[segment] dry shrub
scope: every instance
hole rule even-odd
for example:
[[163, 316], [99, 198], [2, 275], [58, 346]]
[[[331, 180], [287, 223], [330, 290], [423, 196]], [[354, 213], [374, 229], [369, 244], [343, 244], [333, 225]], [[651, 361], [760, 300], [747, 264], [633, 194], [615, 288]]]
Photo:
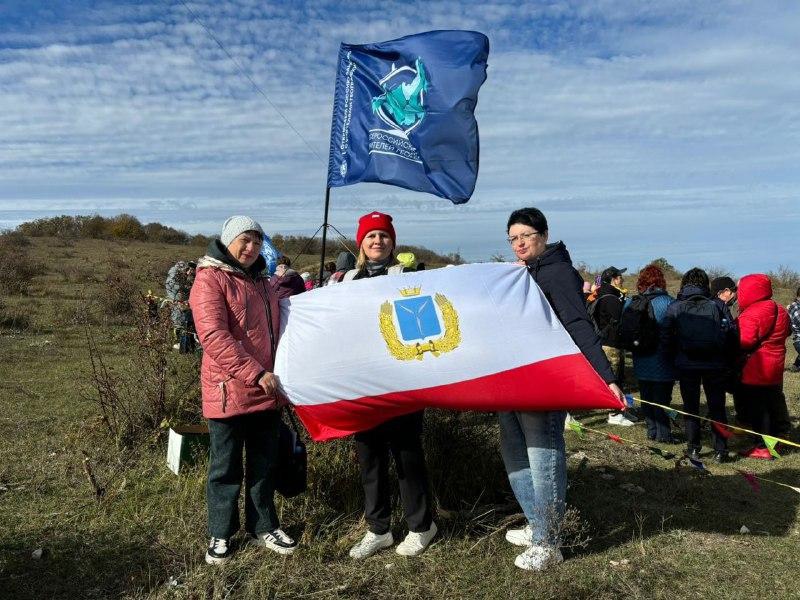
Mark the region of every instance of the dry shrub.
[[85, 332], [92, 373], [92, 387], [89, 397], [95, 401], [107, 433], [122, 447], [129, 448], [141, 441], [155, 440], [167, 426], [200, 421], [200, 408], [198, 375], [199, 363], [197, 356], [180, 355], [172, 351], [174, 337], [168, 309], [152, 310], [141, 296], [137, 296], [132, 310], [133, 326], [117, 343], [123, 352], [123, 359], [113, 368], [108, 362], [98, 340], [108, 339], [111, 335], [107, 328], [85, 325]]
[[129, 271], [114, 270], [106, 276], [95, 297], [95, 301], [99, 308], [102, 315], [109, 319], [113, 323], [127, 324], [132, 322], [137, 302], [142, 298], [137, 281], [132, 277]]
[[11, 294], [27, 294], [32, 278], [41, 272], [43, 268], [30, 257], [28, 246], [31, 244], [25, 236], [15, 232], [8, 232], [0, 235], [0, 293]]
[[144, 228], [139, 220], [134, 216], [127, 214], [122, 214], [112, 218], [108, 228], [108, 232], [111, 237], [120, 239], [135, 240], [144, 240], [148, 238]]
[[774, 287], [787, 289], [793, 292], [800, 286], [800, 273], [797, 271], [785, 265], [780, 265], [777, 270], [767, 272], [766, 274], [771, 280]]
[[735, 280], [733, 273], [729, 270], [724, 267], [716, 266], [712, 266], [705, 269], [710, 281], [723, 277], [729, 277]]

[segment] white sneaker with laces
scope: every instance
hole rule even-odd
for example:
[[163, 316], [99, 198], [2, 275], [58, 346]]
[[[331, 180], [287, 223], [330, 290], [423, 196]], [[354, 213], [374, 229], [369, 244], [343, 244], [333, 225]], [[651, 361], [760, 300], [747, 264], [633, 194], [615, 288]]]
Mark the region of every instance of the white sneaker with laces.
[[518, 529], [511, 529], [507, 530], [505, 537], [507, 541], [517, 546], [526, 547], [532, 546], [532, 531], [530, 525], [526, 525], [525, 527]]
[[205, 562], [208, 564], [222, 564], [227, 562], [230, 560], [231, 548], [229, 547], [227, 539], [211, 537], [210, 540], [205, 557]]
[[424, 532], [409, 532], [405, 538], [396, 549], [396, 553], [403, 556], [417, 556], [423, 553], [435, 536], [438, 531], [436, 524], [432, 522], [430, 528]]
[[294, 553], [298, 543], [281, 529], [279, 528], [272, 531], [253, 536], [252, 540], [256, 545], [261, 546], [283, 555], [288, 555]]
[[384, 534], [378, 534], [368, 531], [362, 539], [357, 544], [353, 546], [349, 552], [350, 557], [356, 559], [364, 559], [369, 557], [381, 550], [389, 547], [393, 545], [394, 541], [392, 533], [388, 532]]
[[514, 563], [517, 567], [525, 570], [538, 571], [542, 571], [550, 567], [563, 561], [563, 557], [559, 549], [551, 546], [543, 546], [533, 545], [516, 557]]
[[622, 413], [610, 414], [607, 420], [609, 424], [624, 426], [627, 427], [635, 425], [635, 422], [629, 419]]

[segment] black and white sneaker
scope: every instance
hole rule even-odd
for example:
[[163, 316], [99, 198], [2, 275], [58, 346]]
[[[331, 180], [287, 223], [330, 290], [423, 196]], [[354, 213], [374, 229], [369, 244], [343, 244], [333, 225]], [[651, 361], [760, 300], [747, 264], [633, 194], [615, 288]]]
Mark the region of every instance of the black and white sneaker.
[[226, 562], [230, 559], [231, 553], [231, 549], [228, 544], [228, 540], [226, 539], [211, 537], [205, 557], [206, 564], [221, 564]]
[[279, 528], [272, 531], [253, 536], [252, 540], [255, 544], [285, 555], [292, 554], [297, 546], [297, 542], [281, 529]]

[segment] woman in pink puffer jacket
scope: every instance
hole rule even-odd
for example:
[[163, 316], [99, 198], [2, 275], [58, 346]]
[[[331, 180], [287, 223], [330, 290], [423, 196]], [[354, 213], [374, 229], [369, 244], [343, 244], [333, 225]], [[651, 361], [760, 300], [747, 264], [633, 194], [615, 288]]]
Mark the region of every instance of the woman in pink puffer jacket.
[[[266, 264], [260, 253], [264, 233], [260, 225], [250, 217], [234, 216], [226, 220], [219, 240], [212, 240], [205, 256], [198, 260], [196, 277], [189, 299], [197, 332], [203, 351], [201, 371], [203, 414], [209, 421], [210, 451], [207, 491], [209, 543], [205, 561], [210, 564], [226, 563], [231, 553], [230, 539], [239, 528], [238, 500], [243, 476], [245, 480], [245, 532], [258, 544], [282, 554], [292, 554], [297, 543], [280, 529], [274, 502], [274, 477], [277, 459], [280, 416], [279, 409], [284, 402], [278, 391], [278, 381], [272, 372], [280, 320], [278, 299], [271, 291], [268, 279], [262, 276]], [[243, 450], [248, 458], [243, 469]]]

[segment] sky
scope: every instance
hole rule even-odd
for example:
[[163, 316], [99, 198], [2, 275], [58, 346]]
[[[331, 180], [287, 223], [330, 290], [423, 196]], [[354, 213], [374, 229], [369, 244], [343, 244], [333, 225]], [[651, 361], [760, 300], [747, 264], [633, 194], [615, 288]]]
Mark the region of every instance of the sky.
[[[332, 189], [330, 223], [352, 237], [358, 216], [375, 209], [393, 214], [399, 240], [478, 260], [511, 253], [504, 237], [507, 214], [521, 206], [539, 206], [549, 218], [551, 240], [564, 239], [574, 259], [595, 266], [639, 267], [660, 256], [682, 269], [698, 264], [742, 274], [796, 264], [800, 205], [800, 5], [792, 1], [538, 1], [266, 2], [262, 0], [132, 2], [77, 1], [43, 2], [0, 0], [0, 229], [56, 214], [134, 214], [145, 222], [158, 221], [192, 232], [217, 233], [226, 216], [245, 213], [256, 217], [269, 233], [312, 235], [322, 222], [334, 80], [339, 43], [379, 42], [432, 29], [469, 29], [483, 32], [490, 38], [488, 77], [479, 94], [480, 170], [474, 195], [466, 205], [381, 184], [362, 184]], [[204, 28], [209, 28], [266, 97], [259, 92]]]

